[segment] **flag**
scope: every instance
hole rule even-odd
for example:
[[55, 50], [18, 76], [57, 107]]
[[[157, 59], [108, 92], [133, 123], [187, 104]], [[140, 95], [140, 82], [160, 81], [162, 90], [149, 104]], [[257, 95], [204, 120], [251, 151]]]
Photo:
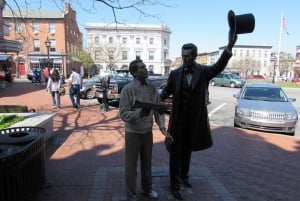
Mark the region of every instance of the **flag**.
[[282, 19], [282, 27], [286, 32], [287, 35], [289, 35], [289, 33], [287, 29], [287, 25], [286, 24], [284, 16]]

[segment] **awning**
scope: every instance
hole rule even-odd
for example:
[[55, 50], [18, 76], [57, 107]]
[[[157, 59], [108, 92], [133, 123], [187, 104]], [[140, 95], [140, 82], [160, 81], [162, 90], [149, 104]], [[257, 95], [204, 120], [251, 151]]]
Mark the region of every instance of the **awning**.
[[11, 55], [3, 54], [1, 55], [0, 53], [0, 61], [7, 61], [8, 59]]

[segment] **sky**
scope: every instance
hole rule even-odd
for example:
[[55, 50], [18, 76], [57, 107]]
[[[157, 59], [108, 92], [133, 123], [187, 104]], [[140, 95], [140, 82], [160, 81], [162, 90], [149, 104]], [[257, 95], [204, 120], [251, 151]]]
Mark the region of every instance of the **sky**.
[[[296, 52], [296, 46], [300, 44], [300, 14], [299, 10], [300, 6], [300, 1], [296, 0], [212, 0], [206, 1], [196, 0], [150, 0], [154, 2], [160, 1], [161, 5], [148, 5], [140, 8], [152, 16], [147, 17], [142, 15], [134, 9], [125, 9], [116, 11], [117, 20], [122, 23], [135, 24], [161, 24], [166, 25], [171, 29], [170, 42], [170, 48], [169, 55], [171, 60], [180, 57], [181, 47], [184, 43], [194, 43], [198, 48], [198, 53], [217, 51], [219, 47], [227, 45], [229, 27], [227, 19], [228, 11], [231, 10], [237, 15], [252, 13], [255, 18], [255, 30], [251, 33], [243, 34], [239, 34], [236, 45], [263, 45], [272, 46], [272, 51], [277, 52], [280, 50], [289, 53], [295, 58]], [[78, 25], [83, 35], [84, 45], [86, 42], [86, 32], [85, 27], [86, 23], [112, 23], [114, 19], [113, 11], [102, 3], [91, 0], [69, 0], [70, 5], [76, 12]], [[40, 0], [9, 0], [8, 3], [12, 8], [16, 8], [15, 3], [16, 1], [21, 8], [25, 8], [26, 2], [28, 8], [55, 9], [63, 9], [64, 0], [50, 0], [46, 1]], [[281, 24], [282, 16], [284, 16], [287, 31], [281, 28]], [[118, 1], [125, 4], [134, 0], [120, 0]]]

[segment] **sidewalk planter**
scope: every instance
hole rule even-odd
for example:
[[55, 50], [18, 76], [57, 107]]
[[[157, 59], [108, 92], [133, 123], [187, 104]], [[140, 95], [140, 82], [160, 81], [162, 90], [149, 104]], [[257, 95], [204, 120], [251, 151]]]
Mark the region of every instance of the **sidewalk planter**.
[[1, 191], [0, 196], [0, 200], [11, 201], [32, 201], [37, 192], [41, 189], [45, 181], [45, 144], [43, 136], [46, 131], [46, 129], [38, 127], [17, 127], [0, 130], [0, 185]]
[[35, 112], [37, 113], [2, 113], [0, 114], [7, 115], [11, 115], [15, 114], [19, 116], [24, 116], [25, 118], [24, 120], [15, 124], [11, 126], [10, 127], [10, 128], [17, 127], [29, 127], [27, 126], [41, 127], [46, 129], [46, 133], [44, 135], [44, 140], [46, 141], [50, 139], [53, 135], [53, 118], [55, 117], [56, 113], [39, 113]]

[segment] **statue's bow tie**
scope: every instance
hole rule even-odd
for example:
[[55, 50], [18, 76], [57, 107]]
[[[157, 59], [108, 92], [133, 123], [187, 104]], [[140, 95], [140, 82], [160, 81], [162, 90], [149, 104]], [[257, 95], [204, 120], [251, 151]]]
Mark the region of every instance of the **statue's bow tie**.
[[187, 73], [191, 73], [191, 75], [194, 71], [194, 69], [192, 68], [184, 68], [184, 73], [189, 74]]

